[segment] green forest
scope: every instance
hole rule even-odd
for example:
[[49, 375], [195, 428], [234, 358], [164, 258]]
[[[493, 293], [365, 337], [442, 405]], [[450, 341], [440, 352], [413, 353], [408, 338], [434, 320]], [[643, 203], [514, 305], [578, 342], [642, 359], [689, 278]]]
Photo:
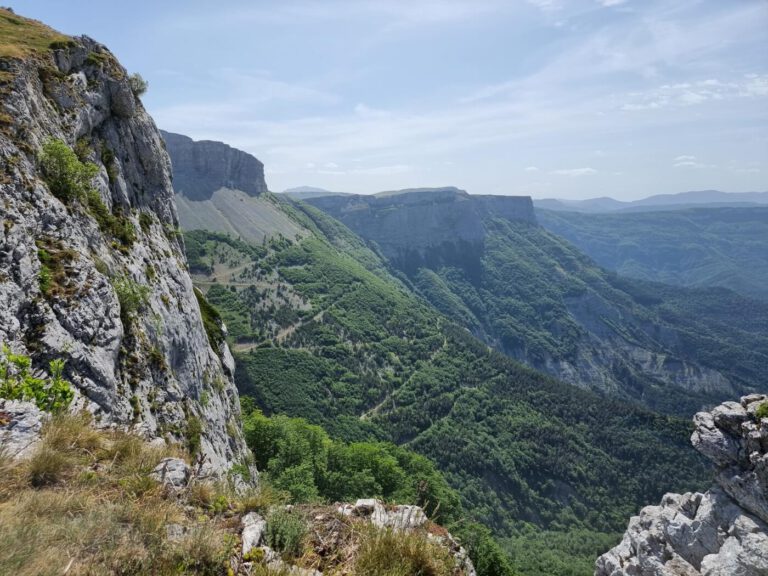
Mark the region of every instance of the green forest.
[[[311, 207], [287, 208], [313, 235], [299, 240], [274, 238], [255, 248], [217, 234], [194, 232], [186, 237], [192, 268], [218, 271], [214, 274], [196, 274], [196, 282], [223, 317], [237, 359], [237, 387], [262, 413], [258, 418], [302, 418], [322, 429], [333, 442], [403, 446], [429, 459], [458, 494], [465, 519], [487, 526], [509, 554], [514, 568], [523, 574], [543, 575], [568, 562], [572, 574], [589, 574], [596, 555], [617, 541], [628, 516], [669, 490], [683, 491], [705, 486], [709, 474], [688, 443], [690, 421], [662, 415], [563, 384], [527, 368], [480, 342], [465, 328], [438, 312], [387, 270], [386, 264], [347, 229]], [[304, 472], [309, 497], [328, 497], [321, 480]], [[265, 470], [278, 466], [267, 461]]]
[[718, 207], [660, 211], [599, 214], [554, 211], [537, 209], [538, 219], [544, 227], [571, 242], [602, 266], [628, 277], [690, 287], [724, 287], [748, 297], [768, 300], [768, 287], [763, 280], [768, 272], [768, 207]]

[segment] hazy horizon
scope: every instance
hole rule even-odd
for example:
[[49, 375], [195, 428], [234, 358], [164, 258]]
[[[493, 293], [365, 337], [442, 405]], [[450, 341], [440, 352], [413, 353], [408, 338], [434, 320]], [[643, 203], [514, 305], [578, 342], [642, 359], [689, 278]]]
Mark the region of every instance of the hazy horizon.
[[422, 1], [230, 2], [168, 2], [100, 3], [98, 11], [85, 1], [11, 1], [17, 13], [37, 18], [66, 33], [90, 35], [109, 47], [131, 72], [140, 72], [150, 83], [143, 102], [161, 128], [199, 139], [221, 140], [264, 161], [269, 189], [277, 190], [308, 185], [339, 191], [366, 193], [405, 188], [455, 186], [476, 194], [526, 194], [538, 198], [580, 199], [608, 196], [625, 201], [660, 194], [709, 189], [737, 192], [768, 190], [768, 3], [756, 0], [733, 3], [711, 1], [641, 2], [634, 0]]

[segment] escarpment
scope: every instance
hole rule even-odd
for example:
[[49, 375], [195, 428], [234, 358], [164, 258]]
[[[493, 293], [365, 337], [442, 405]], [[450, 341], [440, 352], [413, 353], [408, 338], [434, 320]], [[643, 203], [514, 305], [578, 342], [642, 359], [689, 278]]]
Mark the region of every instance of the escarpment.
[[221, 142], [211, 141], [195, 141], [184, 135], [161, 131], [173, 163], [174, 188], [184, 196], [193, 200], [202, 200], [209, 199], [217, 189], [224, 188], [240, 190], [251, 196], [257, 196], [267, 191], [263, 164], [253, 156]]
[[467, 269], [472, 274], [479, 274], [478, 262], [482, 254], [486, 233], [484, 219], [489, 216], [536, 224], [531, 197], [491, 196], [471, 195], [456, 188], [448, 188], [406, 190], [390, 193], [382, 193], [371, 196], [359, 195], [325, 196], [305, 200], [331, 215], [365, 238], [376, 242], [383, 255], [408, 274], [412, 274], [422, 267], [456, 266]]
[[699, 412], [694, 419], [696, 427], [691, 439], [693, 446], [716, 465], [717, 473], [714, 486], [704, 493], [666, 494], [659, 506], [645, 507], [637, 517], [632, 518], [621, 543], [598, 559], [595, 576], [674, 576], [724, 576], [728, 575], [761, 576], [768, 574], [768, 395], [754, 394], [742, 398], [740, 403], [728, 401], [709, 412]]
[[223, 324], [214, 316], [204, 319], [187, 268], [173, 197], [170, 163], [159, 132], [137, 96], [144, 87], [122, 67], [105, 47], [87, 37], [69, 38], [3, 9], [0, 15], [19, 35], [18, 44], [0, 49], [0, 199], [3, 224], [0, 228], [0, 341], [15, 352], [31, 356], [34, 367], [45, 367], [50, 359], [64, 359], [64, 375], [77, 389], [73, 407], [89, 409], [100, 424], [129, 426], [147, 436], [185, 441], [211, 471], [221, 471], [244, 455], [237, 393], [232, 381], [233, 361], [223, 337]]

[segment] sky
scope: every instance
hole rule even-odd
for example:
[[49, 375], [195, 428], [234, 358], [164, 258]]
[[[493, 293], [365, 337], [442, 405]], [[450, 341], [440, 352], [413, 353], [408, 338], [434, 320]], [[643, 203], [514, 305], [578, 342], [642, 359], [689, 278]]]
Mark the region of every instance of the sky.
[[279, 0], [273, 1], [113, 0], [5, 0], [18, 14], [39, 19], [69, 35], [85, 34], [107, 45], [130, 72], [139, 72], [150, 84], [142, 100], [160, 128], [200, 139], [220, 140], [253, 154], [264, 163], [268, 187], [275, 191], [303, 185], [360, 193], [416, 187], [453, 185], [475, 194], [517, 194], [574, 199], [607, 196], [625, 200], [690, 190], [768, 191], [768, 0]]

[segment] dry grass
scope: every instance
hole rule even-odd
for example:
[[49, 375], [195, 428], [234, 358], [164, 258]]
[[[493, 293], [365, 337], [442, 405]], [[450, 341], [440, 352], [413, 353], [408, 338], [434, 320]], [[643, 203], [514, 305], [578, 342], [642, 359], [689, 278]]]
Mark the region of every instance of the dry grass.
[[[147, 476], [163, 457], [183, 455], [179, 447], [156, 448], [124, 432], [94, 430], [87, 415], [57, 415], [46, 424], [37, 451], [26, 461], [14, 461], [0, 453], [0, 573], [22, 576], [82, 576], [111, 575], [128, 576], [229, 575], [229, 560], [238, 556], [240, 515], [255, 509], [272, 523], [269, 533], [276, 549], [286, 548], [286, 559], [299, 566], [321, 569], [326, 575], [395, 576], [454, 576], [456, 570], [448, 551], [428, 539], [426, 529], [410, 534], [374, 529], [367, 520], [340, 516], [334, 506], [296, 506], [290, 513], [282, 509], [284, 494], [266, 487], [236, 496], [227, 482], [213, 484], [194, 481], [181, 494], [166, 489]], [[256, 562], [250, 573], [262, 576], [283, 576], [290, 571], [270, 569]], [[183, 537], [172, 541], [168, 535], [168, 524], [178, 524], [186, 528]], [[241, 563], [238, 576], [246, 574]]]
[[[216, 517], [200, 518], [205, 511], [184, 509], [184, 500], [168, 493], [146, 474], [165, 456], [179, 456], [178, 448], [158, 449], [126, 433], [97, 431], [92, 428], [88, 416], [55, 416], [45, 427], [40, 447], [29, 460], [19, 462], [0, 456], [0, 573], [23, 576], [116, 574], [127, 575], [227, 574], [225, 564], [231, 554], [235, 539], [231, 525]], [[190, 528], [184, 538], [171, 543], [167, 537], [167, 524], [177, 523]]]
[[359, 576], [453, 576], [456, 570], [455, 563], [447, 549], [429, 540], [425, 534], [418, 532], [408, 533], [370, 529], [363, 533], [354, 565], [354, 575]]
[[35, 53], [41, 53], [47, 51], [53, 42], [65, 43], [72, 40], [39, 22], [19, 16], [4, 8], [0, 8], [0, 57], [23, 58]]

